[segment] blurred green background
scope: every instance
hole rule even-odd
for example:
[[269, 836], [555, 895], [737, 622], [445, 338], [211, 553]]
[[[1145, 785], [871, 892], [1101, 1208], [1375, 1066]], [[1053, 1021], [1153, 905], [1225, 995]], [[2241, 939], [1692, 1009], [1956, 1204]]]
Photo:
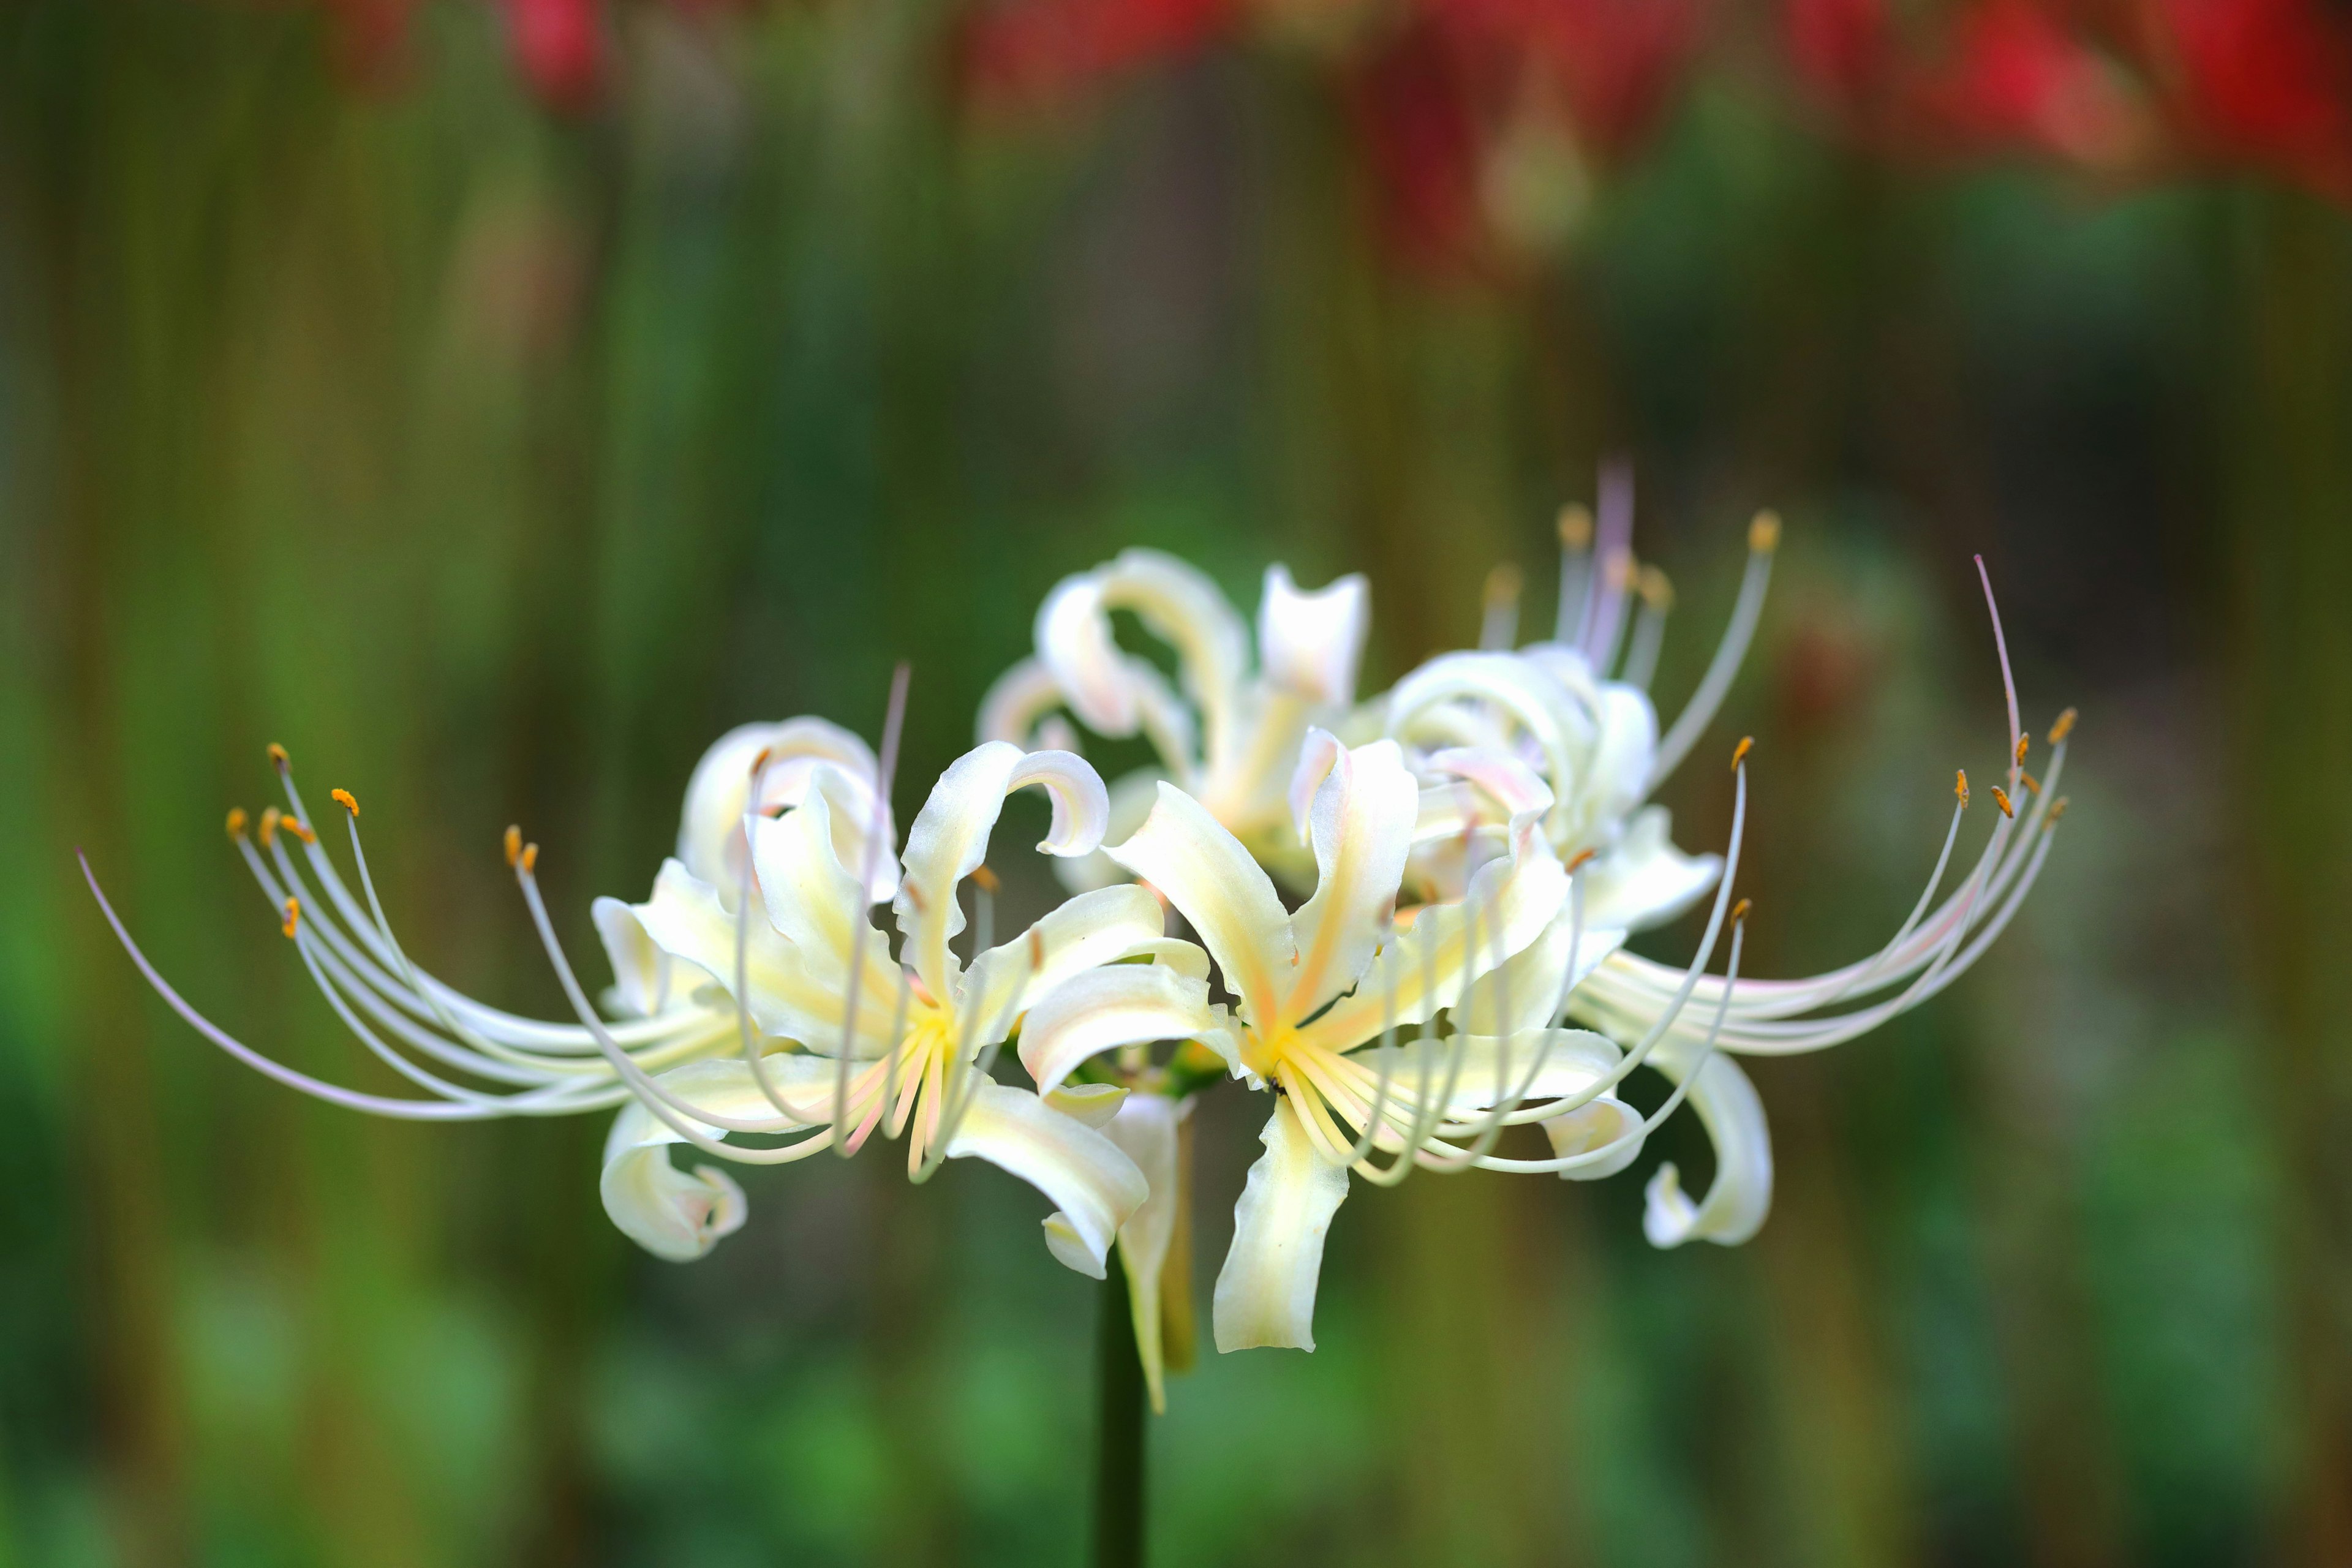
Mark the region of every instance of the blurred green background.
[[[79, 844], [159, 963], [215, 1019], [310, 1071], [385, 1089], [303, 980], [218, 832], [225, 807], [267, 801], [266, 742], [366, 802], [377, 868], [412, 953], [478, 995], [559, 1011], [496, 848], [508, 820], [528, 826], [569, 941], [593, 948], [588, 899], [647, 888], [699, 750], [729, 724], [814, 710], [876, 734], [892, 662], [913, 661], [903, 823], [1055, 580], [1136, 542], [1180, 551], [1252, 607], [1265, 563], [1372, 580], [1369, 689], [1475, 635], [1488, 567], [1526, 567], [1530, 623], [1548, 617], [1550, 515], [1617, 452], [1636, 464], [1640, 548], [1682, 591], [1658, 689], [1671, 710], [1712, 650], [1755, 507], [1789, 521], [1767, 626], [1724, 720], [1669, 795], [1686, 847], [1720, 847], [1728, 793], [1706, 758], [1755, 732], [1753, 968], [1798, 973], [1867, 952], [1905, 913], [1933, 857], [1954, 766], [1997, 767], [2004, 721], [1970, 554], [1992, 569], [2032, 728], [2081, 706], [2068, 830], [2031, 906], [1979, 973], [1901, 1024], [1822, 1058], [1758, 1064], [1780, 1166], [1775, 1213], [1750, 1246], [1654, 1253], [1640, 1236], [1640, 1179], [1661, 1154], [1705, 1170], [1705, 1141], [1678, 1122], [1612, 1183], [1459, 1176], [1358, 1192], [1335, 1227], [1313, 1354], [1208, 1355], [1152, 1428], [1153, 1552], [1163, 1563], [2177, 1564], [2352, 1563], [2352, 222], [2322, 199], [2246, 174], [2105, 183], [2032, 160], [1887, 160], [1825, 133], [1739, 62], [1699, 67], [1635, 158], [1598, 178], [1568, 237], [1514, 267], [1444, 275], [1399, 260], [1371, 217], [1348, 104], [1311, 57], [1211, 47], [1040, 116], [986, 118], [953, 89], [954, 16], [919, 0], [622, 16], [609, 91], [568, 114], [533, 102], [478, 6], [427, 5], [399, 80], [357, 81], [307, 7], [6, 0], [0, 42], [0, 1564], [1069, 1563], [1086, 1542], [1096, 1288], [1046, 1258], [1034, 1193], [982, 1166], [909, 1190], [889, 1157], [748, 1173], [750, 1226], [691, 1268], [640, 1255], [601, 1214], [595, 1124], [378, 1125], [309, 1102], [229, 1063], [145, 994], [79, 883]], [[1203, 1302], [1256, 1128], [1238, 1093], [1202, 1107], [1198, 1285]], [[998, 852], [1024, 919], [1050, 895], [1015, 816]]]

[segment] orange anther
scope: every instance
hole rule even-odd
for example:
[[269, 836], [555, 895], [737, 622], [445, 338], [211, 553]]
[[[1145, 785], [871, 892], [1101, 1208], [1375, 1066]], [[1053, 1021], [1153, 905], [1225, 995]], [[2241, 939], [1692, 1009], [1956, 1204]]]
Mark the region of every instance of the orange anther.
[[1033, 974], [1044, 967], [1045, 960], [1045, 944], [1040, 927], [1033, 924], [1028, 932], [1028, 949], [1031, 971]]
[[331, 798], [344, 807], [355, 821], [360, 813], [355, 798], [349, 791], [340, 788], [331, 790]]
[[284, 935], [290, 940], [296, 936], [299, 925], [300, 909], [298, 898], [289, 896], [284, 903], [285, 916], [281, 928]]
[[1597, 858], [1598, 850], [1589, 847], [1580, 850], [1567, 862], [1564, 869], [1571, 875], [1586, 864]]
[[242, 807], [231, 807], [227, 813], [226, 825], [228, 836], [233, 839], [243, 839], [247, 825], [247, 814]]
[[1957, 773], [1956, 795], [1961, 807], [1965, 810], [1971, 797], [1965, 770], [1958, 770]]
[[1781, 521], [1776, 511], [1767, 509], [1758, 512], [1752, 520], [1748, 532], [1748, 547], [1752, 552], [1768, 553], [1776, 550], [1781, 535]]
[[2072, 706], [2063, 710], [2051, 727], [2047, 738], [2051, 744], [2055, 745], [2064, 741], [2070, 733], [2077, 720], [2077, 710]]
[[2014, 762], [2019, 764], [2022, 763], [2028, 752], [2030, 742], [2030, 736], [2021, 733], [2015, 745]]
[[1743, 897], [1735, 904], [1730, 912], [1731, 921], [1736, 925], [1743, 921], [1753, 907], [1751, 899]]
[[1674, 602], [1674, 592], [1670, 580], [1663, 571], [1654, 565], [1643, 565], [1637, 578], [1637, 590], [1645, 605], [1654, 611], [1664, 612], [1671, 609]]
[[520, 871], [526, 875], [534, 874], [536, 858], [539, 847], [535, 842], [523, 847], [518, 862]]
[[1753, 736], [1742, 737], [1736, 747], [1731, 762], [1732, 771], [1737, 772], [1752, 751], [1754, 744]]
[[2039, 795], [2042, 792], [2042, 784], [2031, 773], [2021, 770], [2021, 780], [2025, 788], [2033, 795]]
[[1564, 549], [1580, 551], [1589, 548], [1592, 540], [1594, 524], [1591, 512], [1582, 505], [1570, 504], [1562, 508], [1558, 515], [1557, 527], [1559, 540]]
[[1001, 881], [989, 867], [984, 863], [974, 868], [971, 878], [982, 890], [993, 895], [1001, 890]]
[[258, 826], [258, 837], [263, 847], [268, 848], [273, 846], [275, 835], [281, 818], [281, 813], [275, 805], [264, 807], [259, 818]]
[[2045, 818], [2046, 825], [2054, 825], [2063, 816], [2068, 805], [2068, 797], [2062, 796], [2054, 800], [2048, 810]]
[[307, 844], [316, 844], [316, 835], [306, 824], [289, 815], [280, 818], [279, 827]]
[[2011, 799], [2000, 786], [1992, 786], [1991, 793], [1997, 805], [2006, 817], [2013, 818], [2014, 813]]
[[516, 866], [520, 857], [522, 843], [519, 826], [511, 825], [505, 831], [503, 837], [503, 848], [506, 860], [510, 868]]
[[287, 750], [279, 743], [272, 742], [267, 746], [267, 754], [273, 766], [282, 774], [286, 773], [290, 765]]
[[1498, 563], [1489, 571], [1484, 588], [1484, 601], [1488, 607], [1498, 607], [1516, 604], [1520, 597], [1523, 583], [1522, 573], [1515, 564], [1507, 562]]

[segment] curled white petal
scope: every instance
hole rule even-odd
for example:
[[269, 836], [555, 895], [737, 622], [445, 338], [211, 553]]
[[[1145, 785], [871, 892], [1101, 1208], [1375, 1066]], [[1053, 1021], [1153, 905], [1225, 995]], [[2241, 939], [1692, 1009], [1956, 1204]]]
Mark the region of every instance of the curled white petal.
[[1259, 613], [1258, 637], [1261, 669], [1268, 682], [1319, 704], [1345, 705], [1351, 702], [1369, 625], [1369, 584], [1360, 574], [1343, 577], [1317, 592], [1298, 591], [1286, 565], [1276, 564], [1267, 568]]
[[1283, 1097], [1261, 1136], [1266, 1152], [1251, 1168], [1235, 1210], [1235, 1232], [1213, 1296], [1214, 1332], [1220, 1352], [1255, 1347], [1314, 1348], [1312, 1321], [1324, 1244], [1330, 1221], [1348, 1194], [1349, 1172], [1320, 1158], [1287, 1097]]
[[[1048, 1108], [1037, 1095], [983, 1079], [972, 1085], [972, 1099], [947, 1150], [948, 1157], [980, 1157], [1031, 1183], [1057, 1205], [1068, 1247], [1092, 1265], [1079, 1271], [1103, 1278], [1105, 1257], [1119, 1227], [1149, 1194], [1146, 1181], [1127, 1155], [1100, 1132]], [[1066, 1263], [1076, 1266], [1049, 1227], [1048, 1246]]]
[[[777, 723], [749, 723], [730, 731], [706, 752], [689, 780], [678, 838], [677, 858], [697, 877], [720, 889], [730, 903], [740, 874], [744, 846], [742, 820], [747, 813], [771, 814], [800, 805], [817, 764], [830, 764], [849, 781], [856, 807], [834, 824], [845, 865], [862, 867], [865, 843], [878, 808], [884, 842], [877, 857], [877, 901], [890, 896], [895, 878], [895, 829], [886, 804], [876, 800], [877, 761], [869, 746], [856, 734], [822, 719], [801, 717]], [[752, 766], [765, 753], [757, 800], [752, 797]]]
[[1302, 845], [1310, 842], [1311, 813], [1319, 788], [1345, 754], [1347, 746], [1328, 731], [1317, 726], [1307, 731], [1288, 788], [1287, 798], [1294, 826]]
[[1067, 751], [1044, 751], [1028, 752], [1004, 785], [1008, 793], [1033, 784], [1044, 787], [1052, 804], [1052, 822], [1046, 837], [1036, 846], [1041, 852], [1066, 858], [1087, 855], [1100, 847], [1109, 821], [1108, 792], [1097, 772], [1081, 758]]
[[[1733, 1246], [1753, 1237], [1769, 1214], [1773, 1179], [1769, 1129], [1761, 1101], [1748, 1079], [1730, 1058], [1717, 1051], [1700, 1058], [1688, 1097], [1708, 1131], [1716, 1152], [1717, 1172], [1705, 1198], [1695, 1204], [1681, 1189], [1676, 1167], [1663, 1163], [1646, 1188], [1645, 1234], [1654, 1246], [1668, 1248], [1696, 1238]], [[1674, 1080], [1683, 1082], [1701, 1047], [1669, 1036], [1657, 1043], [1647, 1061]]]
[[1214, 1028], [1205, 982], [1161, 965], [1120, 964], [1088, 971], [1062, 982], [1027, 1013], [1018, 1054], [1042, 1092], [1056, 1090], [1072, 1071], [1094, 1055], [1126, 1045], [1169, 1039], [1187, 1039]]

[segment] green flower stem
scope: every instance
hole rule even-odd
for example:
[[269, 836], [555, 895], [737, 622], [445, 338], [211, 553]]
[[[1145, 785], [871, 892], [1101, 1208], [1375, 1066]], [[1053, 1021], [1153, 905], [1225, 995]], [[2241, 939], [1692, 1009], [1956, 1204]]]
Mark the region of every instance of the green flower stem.
[[1093, 1562], [1097, 1568], [1139, 1568], [1144, 1562], [1146, 1389], [1132, 1324], [1129, 1287], [1122, 1258], [1113, 1249], [1102, 1294], [1098, 1331], [1098, 1376], [1097, 1453]]

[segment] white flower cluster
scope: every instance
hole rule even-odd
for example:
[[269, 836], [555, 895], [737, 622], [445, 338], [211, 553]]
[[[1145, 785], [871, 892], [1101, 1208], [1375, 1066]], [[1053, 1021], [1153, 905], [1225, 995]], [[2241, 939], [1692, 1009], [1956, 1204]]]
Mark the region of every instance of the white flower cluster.
[[[1055, 1258], [1100, 1279], [1117, 1242], [1154, 1404], [1187, 1294], [1160, 1273], [1185, 1220], [1183, 1124], [1195, 1095], [1230, 1078], [1273, 1099], [1213, 1299], [1217, 1346], [1308, 1348], [1324, 1234], [1355, 1177], [1391, 1186], [1417, 1170], [1496, 1169], [1588, 1179], [1619, 1173], [1686, 1099], [1715, 1143], [1716, 1175], [1696, 1200], [1664, 1164], [1649, 1183], [1646, 1233], [1656, 1245], [1747, 1240], [1768, 1213], [1773, 1170], [1763, 1107], [1735, 1056], [1811, 1050], [1858, 1035], [1942, 989], [1998, 937], [2049, 852], [2071, 710], [2053, 729], [2048, 786], [2027, 773], [2013, 690], [2000, 814], [1975, 863], [1938, 901], [1969, 796], [1964, 776], [1942, 854], [1917, 905], [1879, 952], [1827, 974], [1784, 982], [1738, 976], [1745, 902], [1731, 903], [1748, 795], [1743, 740], [1725, 855], [1684, 855], [1651, 795], [1705, 730], [1743, 657], [1768, 585], [1779, 523], [1759, 516], [1732, 621], [1692, 700], [1663, 736], [1647, 690], [1671, 599], [1663, 577], [1630, 554], [1630, 494], [1605, 482], [1600, 519], [1563, 514], [1560, 613], [1550, 639], [1515, 648], [1515, 576], [1498, 573], [1481, 648], [1436, 657], [1378, 698], [1356, 699], [1370, 596], [1360, 576], [1302, 593], [1282, 565], [1268, 569], [1255, 636], [1207, 577], [1172, 556], [1138, 549], [1057, 585], [1036, 616], [1034, 653], [999, 679], [982, 708], [980, 743], [939, 777], [900, 847], [889, 806], [904, 671], [880, 750], [819, 718], [740, 727], [712, 746], [689, 781], [677, 846], [643, 903], [595, 902], [614, 984], [592, 1002], [558, 941], [534, 876], [538, 849], [509, 830], [507, 856], [574, 1016], [556, 1023], [518, 1016], [465, 996], [415, 967], [394, 934], [367, 868], [353, 796], [338, 790], [357, 889], [327, 853], [282, 750], [271, 749], [287, 805], [227, 827], [300, 961], [354, 1037], [422, 1094], [367, 1095], [295, 1072], [220, 1031], [178, 996], [104, 909], [145, 978], [197, 1029], [255, 1068], [338, 1105], [437, 1121], [614, 1110], [601, 1187], [614, 1224], [660, 1258], [693, 1259], [744, 1222], [744, 1194], [718, 1163], [677, 1164], [674, 1144], [730, 1163], [772, 1164], [901, 1139], [912, 1179], [975, 1155], [1033, 1183], [1056, 1205], [1044, 1230]], [[1007, 795], [1033, 784], [1047, 793], [1067, 900], [1011, 941], [996, 942], [987, 843]], [[1667, 969], [1622, 950], [1625, 937], [1712, 900], [1691, 963]], [[1157, 762], [1108, 785], [1078, 753], [1080, 727], [1101, 738], [1143, 737]], [[1114, 637], [1113, 614], [1129, 612], [1172, 653], [1174, 679]], [[1618, 1092], [1643, 1067], [1673, 1086], [1647, 1117]], [[1549, 1137], [1549, 1158], [1496, 1152], [1507, 1130], [1534, 1123]], [[1009, 1042], [1035, 1089], [1010, 1087], [992, 1069]], [[872, 919], [888, 902], [898, 942]]]

